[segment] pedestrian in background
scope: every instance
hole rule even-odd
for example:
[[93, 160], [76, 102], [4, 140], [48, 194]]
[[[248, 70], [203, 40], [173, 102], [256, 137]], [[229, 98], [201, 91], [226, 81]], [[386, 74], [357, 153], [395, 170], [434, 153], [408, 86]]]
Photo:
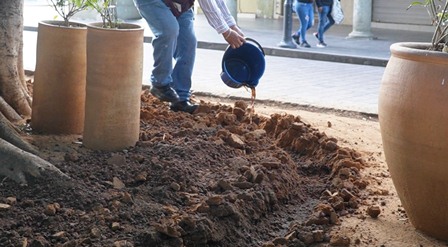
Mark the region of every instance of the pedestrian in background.
[[316, 4], [318, 9], [318, 14], [319, 20], [317, 32], [313, 33], [313, 34], [318, 40], [318, 42], [316, 46], [320, 48], [324, 48], [328, 45], [324, 42], [324, 34], [335, 22], [331, 14], [332, 7], [333, 3], [334, 0], [316, 0]]
[[307, 30], [311, 28], [314, 24], [314, 12], [313, 1], [315, 0], [295, 0], [294, 3], [293, 8], [297, 15], [300, 21], [300, 26], [296, 32], [292, 36], [293, 40], [299, 45], [302, 47], [310, 48], [311, 47], [307, 41], [306, 38], [306, 34]]
[[[152, 95], [163, 101], [171, 102], [170, 109], [174, 111], [181, 111], [190, 113], [194, 112], [199, 106], [190, 102], [192, 79], [192, 73], [196, 55], [197, 41], [194, 30], [194, 12], [192, 8], [194, 4], [194, 0], [133, 0], [141, 15], [147, 22], [154, 36], [152, 41], [154, 62], [151, 77], [151, 87], [150, 91]], [[231, 47], [236, 48], [241, 46], [245, 41], [244, 35], [237, 26], [235, 21], [223, 0], [198, 0], [200, 5], [209, 23], [226, 41]], [[175, 60], [174, 66], [173, 59]]]

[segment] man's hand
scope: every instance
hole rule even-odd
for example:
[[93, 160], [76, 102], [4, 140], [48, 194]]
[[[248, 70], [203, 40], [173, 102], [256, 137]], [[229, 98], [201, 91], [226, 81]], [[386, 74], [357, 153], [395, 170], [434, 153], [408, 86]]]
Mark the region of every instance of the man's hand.
[[240, 29], [236, 26], [236, 25], [229, 28], [226, 32], [222, 33], [223, 37], [232, 48], [237, 48], [244, 44], [245, 40], [245, 39], [244, 35]]

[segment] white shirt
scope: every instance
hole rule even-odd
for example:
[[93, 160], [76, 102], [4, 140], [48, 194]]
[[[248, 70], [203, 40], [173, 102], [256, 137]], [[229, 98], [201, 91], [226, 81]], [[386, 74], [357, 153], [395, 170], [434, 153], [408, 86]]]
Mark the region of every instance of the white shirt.
[[207, 19], [209, 23], [220, 35], [230, 29], [228, 28], [237, 24], [235, 20], [229, 11], [224, 1], [225, 0], [198, 0], [199, 4]]

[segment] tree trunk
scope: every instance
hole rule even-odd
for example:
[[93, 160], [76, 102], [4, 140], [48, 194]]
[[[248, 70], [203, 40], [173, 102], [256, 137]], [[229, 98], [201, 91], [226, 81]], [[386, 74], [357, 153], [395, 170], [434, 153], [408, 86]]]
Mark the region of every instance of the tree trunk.
[[26, 85], [23, 68], [23, 0], [0, 0], [0, 57], [2, 61], [0, 64], [0, 96], [3, 97], [6, 102], [16, 110], [19, 115], [26, 116], [30, 116], [31, 112], [31, 106], [30, 108], [31, 98], [27, 90]]
[[25, 185], [26, 183], [25, 173], [29, 174], [35, 177], [41, 176], [43, 172], [48, 173], [56, 174], [62, 177], [68, 178], [68, 176], [62, 172], [57, 168], [50, 163], [35, 155], [24, 151], [9, 143], [1, 139], [0, 140], [0, 174], [8, 177], [21, 184]]
[[0, 138], [10, 143], [23, 150], [37, 155], [38, 151], [29, 144], [22, 139], [19, 134], [16, 130], [14, 125], [13, 125], [6, 119], [2, 113], [0, 113]]
[[22, 184], [26, 184], [25, 173], [35, 176], [39, 176], [44, 171], [52, 171], [62, 176], [67, 176], [58, 169], [48, 162], [37, 156], [38, 151], [22, 139], [11, 121], [15, 121], [31, 116], [31, 98], [27, 90], [23, 66], [23, 0], [0, 0], [0, 108], [0, 175], [6, 176]]

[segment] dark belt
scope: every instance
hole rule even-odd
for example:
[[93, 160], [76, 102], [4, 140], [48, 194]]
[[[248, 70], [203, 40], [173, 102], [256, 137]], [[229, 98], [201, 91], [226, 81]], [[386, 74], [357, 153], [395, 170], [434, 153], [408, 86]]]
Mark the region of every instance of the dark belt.
[[189, 10], [194, 4], [194, 0], [164, 0], [165, 4], [169, 7], [174, 16], [178, 17], [183, 13]]

